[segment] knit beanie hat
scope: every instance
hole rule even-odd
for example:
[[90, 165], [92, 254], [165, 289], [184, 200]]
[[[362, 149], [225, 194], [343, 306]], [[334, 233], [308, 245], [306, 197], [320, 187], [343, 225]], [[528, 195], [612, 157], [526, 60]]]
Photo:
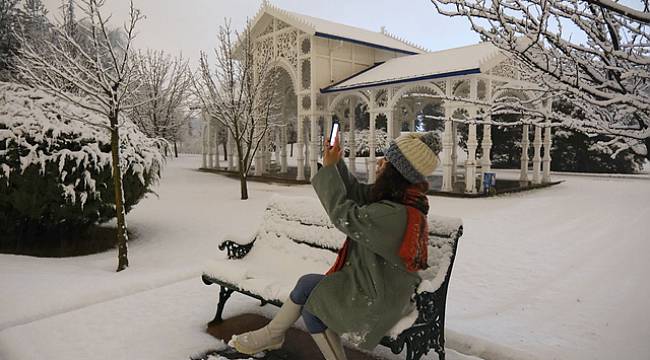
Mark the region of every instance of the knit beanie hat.
[[425, 133], [410, 133], [402, 135], [392, 141], [389, 146], [384, 152], [385, 158], [410, 182], [415, 184], [426, 181], [425, 177], [431, 174], [435, 169], [439, 162], [438, 154], [441, 150], [440, 138], [434, 132], [427, 132]]

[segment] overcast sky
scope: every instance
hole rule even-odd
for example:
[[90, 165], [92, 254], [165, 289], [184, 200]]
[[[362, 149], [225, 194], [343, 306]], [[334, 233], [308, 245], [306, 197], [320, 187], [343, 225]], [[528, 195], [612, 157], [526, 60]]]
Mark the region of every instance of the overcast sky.
[[[390, 32], [431, 50], [438, 50], [477, 43], [480, 38], [470, 30], [469, 22], [462, 19], [453, 19], [437, 14], [429, 0], [394, 0], [390, 1], [374, 0], [275, 0], [270, 3], [284, 9], [378, 32], [383, 24]], [[134, 5], [147, 16], [139, 25], [136, 47], [142, 48], [161, 49], [171, 53], [178, 53], [182, 51], [184, 57], [189, 58], [196, 64], [200, 50], [210, 51], [214, 48], [216, 31], [225, 18], [231, 19], [234, 26], [241, 30], [247, 18], [254, 17], [260, 6], [261, 0], [134, 0]], [[113, 24], [123, 23], [128, 16], [129, 0], [107, 0], [104, 12], [113, 14]], [[52, 17], [61, 18], [59, 7], [62, 0], [43, 0]]]

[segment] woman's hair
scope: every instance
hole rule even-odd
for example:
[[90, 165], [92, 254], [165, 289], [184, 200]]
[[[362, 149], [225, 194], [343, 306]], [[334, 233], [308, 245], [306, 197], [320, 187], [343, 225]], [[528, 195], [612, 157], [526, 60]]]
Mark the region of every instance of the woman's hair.
[[407, 188], [412, 185], [390, 162], [387, 162], [384, 169], [376, 180], [370, 191], [370, 201], [375, 202], [385, 200], [394, 201], [392, 202], [402, 203]]

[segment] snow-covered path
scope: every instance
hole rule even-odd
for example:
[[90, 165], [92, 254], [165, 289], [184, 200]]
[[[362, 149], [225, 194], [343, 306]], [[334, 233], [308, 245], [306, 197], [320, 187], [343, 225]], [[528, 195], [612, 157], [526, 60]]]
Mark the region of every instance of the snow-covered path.
[[[644, 278], [650, 271], [648, 235], [650, 228], [650, 181], [642, 180], [567, 177], [567, 182], [552, 188], [489, 199], [461, 199], [430, 197], [432, 212], [463, 218], [465, 224], [448, 296], [447, 332], [448, 347], [491, 359], [647, 359], [650, 353], [650, 312], [646, 310], [650, 287]], [[69, 359], [75, 357], [91, 359], [176, 359], [222, 345], [203, 333], [204, 325], [213, 315], [218, 289], [202, 285], [199, 276], [204, 261], [223, 254], [217, 250], [218, 241], [227, 233], [252, 233], [261, 219], [263, 208], [273, 193], [315, 196], [310, 186], [286, 186], [250, 183], [251, 200], [239, 201], [239, 182], [222, 176], [197, 172], [201, 158], [189, 155], [169, 162], [158, 191], [160, 198], [152, 197], [140, 203], [126, 219], [137, 237], [129, 244], [131, 268], [116, 275], [116, 252], [64, 259], [42, 259], [20, 256], [0, 255], [0, 359]], [[270, 316], [274, 307], [261, 308], [248, 298], [234, 295], [226, 309], [226, 317], [243, 311], [258, 311]], [[449, 359], [470, 359], [452, 350]]]

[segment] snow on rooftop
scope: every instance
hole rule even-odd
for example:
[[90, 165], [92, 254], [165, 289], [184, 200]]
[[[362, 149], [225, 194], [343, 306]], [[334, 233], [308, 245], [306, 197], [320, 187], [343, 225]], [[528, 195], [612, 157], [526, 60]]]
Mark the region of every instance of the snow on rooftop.
[[418, 46], [403, 39], [397, 37], [387, 32], [376, 32], [327, 20], [293, 12], [282, 9], [270, 4], [266, 4], [261, 9], [257, 17], [257, 21], [265, 13], [288, 22], [306, 32], [312, 35], [356, 42], [389, 50], [398, 51], [413, 54], [419, 54], [427, 51], [423, 48]]
[[489, 60], [499, 56], [500, 50], [488, 42], [434, 52], [407, 56], [392, 59], [363, 71], [341, 82], [320, 90], [324, 92], [332, 92], [362, 88], [400, 82], [416, 81], [433, 78], [481, 72], [481, 66]]

